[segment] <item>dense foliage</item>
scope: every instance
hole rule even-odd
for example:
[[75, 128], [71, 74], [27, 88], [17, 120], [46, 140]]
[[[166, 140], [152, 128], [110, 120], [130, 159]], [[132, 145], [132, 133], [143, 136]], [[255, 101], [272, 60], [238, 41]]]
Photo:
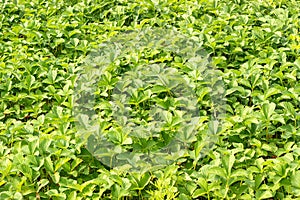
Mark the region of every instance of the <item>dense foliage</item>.
[[[145, 0], [140, 1], [126, 0], [110, 1], [106, 0], [62, 1], [22, 0], [0, 1], [0, 199], [178, 199], [295, 199], [300, 197], [300, 116], [299, 112], [300, 98], [300, 38], [299, 34], [300, 20], [300, 2], [296, 0], [233, 0], [175, 0], [157, 1]], [[173, 163], [167, 166], [147, 171], [129, 171], [126, 167], [110, 168], [102, 164], [87, 147], [87, 141], [78, 133], [73, 112], [74, 102], [73, 96], [78, 74], [82, 71], [85, 58], [102, 43], [122, 32], [145, 29], [143, 28], [170, 28], [200, 41], [202, 46], [211, 58], [210, 65], [215, 68], [224, 85], [226, 104], [226, 115], [219, 128], [213, 132], [218, 138], [205, 155], [200, 154], [205, 140], [198, 134], [187, 151]], [[136, 54], [132, 53], [116, 62], [109, 71], [104, 74], [98, 93], [96, 110], [109, 128], [113, 123], [110, 109], [107, 104], [118, 81], [133, 64], [155, 61], [161, 63], [172, 64], [179, 69], [185, 69], [183, 59], [168, 52], [161, 50]], [[210, 116], [209, 110], [212, 105], [211, 91], [203, 89], [200, 85], [194, 88], [198, 99], [199, 113], [203, 116]], [[137, 103], [143, 111], [143, 98], [149, 93], [145, 92], [141, 96], [137, 96]], [[154, 98], [154, 102], [164, 105], [163, 98]], [[208, 126], [208, 119], [203, 118], [201, 126]], [[153, 92], [158, 96], [165, 91]], [[173, 130], [172, 123], [167, 131]], [[134, 115], [140, 119], [139, 112]]]

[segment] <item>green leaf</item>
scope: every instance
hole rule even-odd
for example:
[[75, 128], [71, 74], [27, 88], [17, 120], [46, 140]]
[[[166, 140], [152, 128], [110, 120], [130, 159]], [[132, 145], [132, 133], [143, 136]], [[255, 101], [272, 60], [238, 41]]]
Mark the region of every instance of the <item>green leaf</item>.
[[293, 118], [294, 119], [296, 119], [296, 112], [293, 105], [289, 102], [283, 102], [279, 104], [284, 107], [287, 114]]
[[140, 190], [144, 189], [144, 188], [150, 181], [151, 177], [150, 173], [141, 174], [137, 173], [132, 173], [130, 177], [131, 183], [132, 183], [131, 188], [134, 190]]
[[257, 176], [256, 174], [255, 181], [255, 188], [258, 189], [259, 189], [260, 186], [262, 182], [265, 178], [266, 177], [262, 174], [258, 174]]
[[21, 172], [30, 180], [32, 180], [32, 169], [27, 165], [29, 164], [24, 164], [22, 163], [20, 167]]
[[26, 77], [26, 82], [25, 82], [27, 86], [27, 88], [30, 92], [32, 86], [33, 86], [34, 83], [36, 79], [34, 79], [36, 78], [32, 75]]
[[296, 188], [300, 189], [300, 171], [296, 171], [291, 177], [291, 185]]
[[273, 114], [276, 107], [276, 104], [272, 102], [270, 103], [264, 103], [262, 106], [262, 112], [265, 119], [266, 120], [270, 120], [271, 115]]
[[38, 193], [41, 189], [42, 188], [48, 184], [49, 182], [49, 180], [47, 179], [42, 179], [38, 182], [38, 186], [37, 191]]
[[212, 174], [218, 175], [218, 176], [226, 178], [228, 174], [227, 175], [227, 171], [223, 168], [219, 167], [211, 167], [213, 168], [209, 169], [209, 172]]
[[281, 93], [279, 92], [281, 91], [276, 88], [272, 87], [273, 88], [269, 88], [265, 93], [264, 96], [264, 100], [266, 100], [273, 95]]
[[222, 157], [222, 164], [226, 171], [227, 176], [228, 178], [231, 174], [231, 171], [234, 163], [235, 161], [235, 156], [232, 154], [228, 155], [228, 154]]
[[44, 159], [44, 165], [46, 169], [47, 170], [51, 172], [49, 173], [53, 173], [54, 171], [53, 163], [50, 157], [49, 156], [45, 158]]
[[152, 93], [157, 94], [164, 92], [168, 92], [168, 89], [164, 86], [160, 85], [156, 85], [152, 87], [151, 90]]
[[70, 160], [72, 158], [66, 157], [68, 158], [60, 158], [56, 164], [55, 165], [54, 171], [58, 171], [61, 167], [61, 166]]
[[203, 189], [202, 188], [200, 189], [196, 189], [192, 196], [193, 198], [204, 197], [204, 196], [207, 192]]
[[256, 197], [258, 199], [265, 199], [272, 198], [273, 197], [273, 193], [269, 190], [259, 190], [258, 192], [257, 190]]
[[[201, 177], [199, 177], [197, 181], [197, 183], [201, 188], [203, 190], [206, 192], [210, 191], [209, 190], [208, 185], [208, 181], [205, 179]], [[195, 192], [194, 195], [196, 192], [195, 190]]]
[[60, 180], [60, 176], [59, 172], [56, 172], [52, 174], [49, 174], [53, 181], [53, 182], [57, 184], [57, 182], [58, 184]]

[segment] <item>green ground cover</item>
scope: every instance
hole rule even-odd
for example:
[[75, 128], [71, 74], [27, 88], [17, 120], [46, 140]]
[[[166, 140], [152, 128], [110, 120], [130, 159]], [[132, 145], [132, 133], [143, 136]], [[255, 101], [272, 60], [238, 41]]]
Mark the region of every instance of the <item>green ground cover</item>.
[[[127, 0], [110, 1], [106, 0], [63, 1], [21, 0], [2, 0], [0, 4], [0, 199], [163, 199], [300, 199], [300, 81], [300, 2], [296, 0], [195, 0], [143, 0], [139, 1]], [[191, 144], [181, 154], [172, 158], [173, 162], [165, 166], [132, 171], [125, 165], [118, 163], [113, 166], [104, 165], [98, 154], [94, 152], [96, 144], [90, 139], [82, 137], [74, 112], [77, 81], [87, 65], [86, 58], [102, 44], [121, 34], [128, 36], [123, 43], [131, 42], [130, 34], [137, 30], [174, 30], [198, 43], [209, 57], [209, 64], [215, 75], [204, 81], [198, 68], [189, 66], [183, 58], [168, 49], [129, 51], [125, 56], [115, 59], [99, 77], [98, 89], [95, 93], [95, 116], [101, 118], [101, 129], [116, 146], [132, 151], [139, 149], [151, 152], [163, 147], [176, 132], [186, 133], [181, 137]], [[181, 114], [186, 110], [168, 111], [181, 106], [171, 90], [159, 86], [145, 87], [130, 95], [130, 120], [135, 124], [150, 124], [150, 106], [159, 105], [160, 109], [154, 111], [167, 121], [159, 133], [163, 136], [153, 135], [151, 141], [140, 137], [128, 136], [117, 115], [116, 109], [110, 103], [123, 95], [116, 95], [117, 88], [132, 80], [138, 80], [130, 72], [135, 69], [142, 70], [152, 63], [178, 70], [173, 75], [185, 77], [190, 81], [180, 83], [190, 85], [196, 96], [196, 106], [200, 119], [192, 136], [184, 127]], [[222, 106], [216, 111], [224, 113], [219, 124], [211, 126], [214, 115], [215, 98], [219, 95], [217, 82], [222, 81]], [[204, 129], [211, 131], [213, 144], [208, 146]], [[160, 72], [167, 78], [169, 71]]]

